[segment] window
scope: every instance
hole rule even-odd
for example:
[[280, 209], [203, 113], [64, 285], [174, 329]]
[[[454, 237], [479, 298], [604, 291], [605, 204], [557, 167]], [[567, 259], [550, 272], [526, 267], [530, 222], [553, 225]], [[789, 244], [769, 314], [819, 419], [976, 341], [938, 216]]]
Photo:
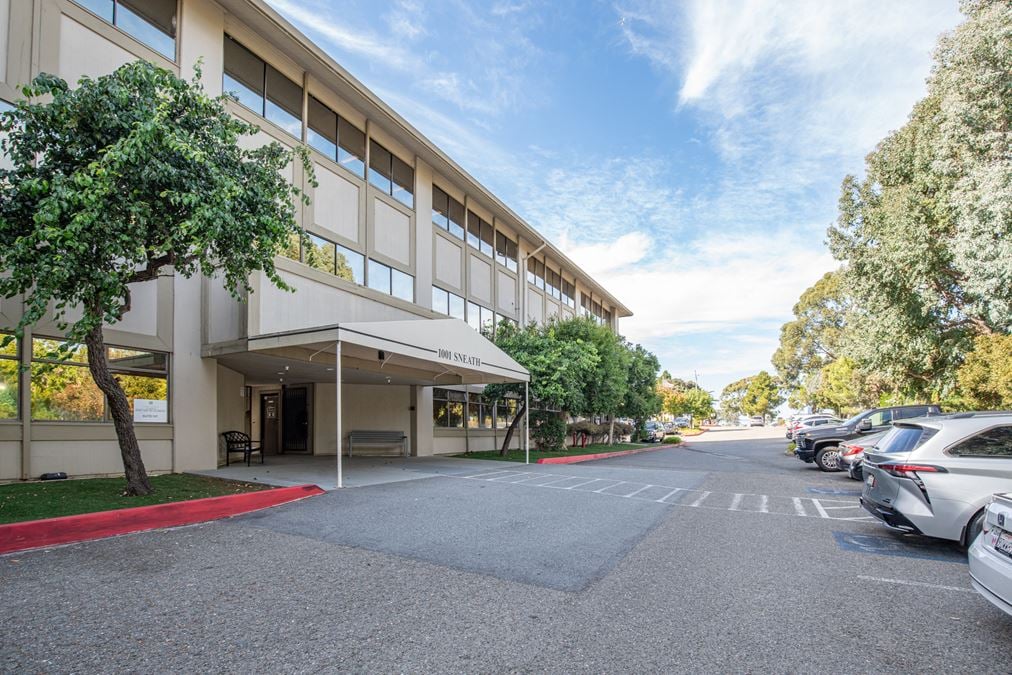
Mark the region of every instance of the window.
[[502, 232], [496, 232], [495, 236], [496, 240], [496, 250], [495, 258], [498, 263], [511, 271], [516, 272], [518, 267], [518, 248], [517, 243], [510, 239]]
[[433, 388], [433, 423], [435, 427], [448, 428], [464, 428], [464, 404], [467, 395], [463, 392], [438, 388]]
[[301, 136], [302, 122], [302, 104], [303, 92], [301, 86], [293, 82], [232, 38], [226, 35], [224, 50], [224, 64], [223, 89], [247, 108], [273, 122], [297, 139]]
[[410, 302], [414, 302], [414, 278], [410, 275], [369, 258], [368, 265], [368, 287], [376, 290]]
[[480, 332], [485, 329], [490, 331], [494, 329], [495, 316], [494, 312], [490, 309], [469, 301], [467, 303], [466, 321], [471, 327]]
[[564, 304], [572, 308], [575, 308], [575, 288], [573, 284], [563, 280], [562, 283], [562, 299]]
[[489, 429], [493, 427], [493, 422], [494, 404], [486, 401], [482, 395], [477, 393], [469, 393], [467, 426], [470, 428]]
[[489, 257], [493, 257], [494, 231], [492, 225], [475, 214], [471, 211], [467, 212], [467, 241], [470, 246], [478, 250]]
[[172, 61], [176, 60], [177, 0], [75, 0], [75, 2]]
[[345, 247], [313, 234], [309, 234], [310, 249], [307, 253], [306, 264], [318, 269], [358, 284], [362, 284], [364, 279], [364, 256]]
[[610, 326], [611, 312], [603, 309], [603, 305], [599, 302], [592, 300], [589, 295], [583, 295], [581, 299], [581, 316], [592, 318], [597, 324], [602, 325], [608, 323]]
[[[87, 349], [84, 345], [68, 344], [47, 338], [34, 338], [31, 371], [31, 419], [46, 421], [108, 421], [110, 417], [105, 397], [92, 380], [87, 363]], [[120, 382], [126, 394], [132, 411], [136, 400], [168, 401], [167, 379], [167, 354], [107, 346], [110, 369]], [[62, 344], [70, 354], [66, 361], [61, 362], [55, 357]]]
[[550, 269], [546, 269], [545, 282], [546, 291], [552, 298], [561, 299], [561, 275]]
[[993, 457], [1012, 458], [1012, 426], [1002, 426], [985, 431], [962, 442], [948, 450], [948, 454], [959, 457], [976, 457], [989, 458]]
[[890, 424], [892, 420], [892, 411], [887, 409], [875, 412], [870, 417], [872, 427], [884, 426]]
[[533, 259], [528, 259], [528, 282], [533, 284], [538, 288], [544, 290], [545, 288], [545, 272], [546, 270], [544, 262]]
[[876, 451], [882, 453], [903, 453], [911, 451], [925, 442], [937, 433], [935, 429], [912, 426], [893, 426], [877, 444]]
[[412, 167], [371, 139], [370, 144], [369, 169], [369, 182], [381, 191], [393, 197], [410, 208], [414, 207], [413, 196], [414, 172]]
[[308, 143], [322, 154], [333, 160], [357, 176], [364, 177], [365, 134], [356, 127], [339, 116], [310, 94], [308, 98], [308, 128], [307, 137]]
[[929, 409], [925, 406], [916, 406], [912, 407], [898, 408], [893, 410], [893, 420], [907, 419], [925, 416], [929, 414]]
[[518, 398], [508, 397], [496, 403], [495, 408], [495, 420], [496, 428], [506, 429], [516, 416], [518, 407]]
[[432, 222], [439, 227], [460, 239], [464, 239], [464, 206], [437, 186], [433, 185], [433, 199]]
[[[17, 419], [19, 415], [19, 356], [18, 343], [15, 339], [7, 345], [0, 348], [0, 419]], [[0, 334], [0, 338], [6, 337]]]
[[432, 291], [432, 309], [446, 315], [463, 320], [465, 319], [465, 302], [463, 298], [443, 289], [433, 286]]

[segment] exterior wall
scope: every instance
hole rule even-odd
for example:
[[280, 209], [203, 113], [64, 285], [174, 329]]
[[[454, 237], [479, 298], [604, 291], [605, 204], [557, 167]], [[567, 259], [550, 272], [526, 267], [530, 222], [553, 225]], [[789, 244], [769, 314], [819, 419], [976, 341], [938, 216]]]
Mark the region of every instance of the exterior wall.
[[[347, 436], [352, 430], [367, 430], [402, 431], [411, 438], [411, 387], [391, 385], [362, 385], [344, 384], [342, 392], [342, 420], [346, 455], [347, 451]], [[317, 383], [315, 387], [314, 432], [314, 455], [336, 455], [335, 385]], [[380, 448], [363, 448], [360, 454], [365, 455], [375, 451], [386, 452], [391, 450]], [[414, 448], [409, 446], [409, 452], [415, 454]]]
[[[246, 431], [248, 423], [246, 414], [249, 401], [245, 385], [245, 375], [218, 364], [216, 393], [217, 403], [217, 439], [222, 432], [233, 430]], [[219, 444], [217, 458], [220, 463], [225, 460], [223, 449]]]

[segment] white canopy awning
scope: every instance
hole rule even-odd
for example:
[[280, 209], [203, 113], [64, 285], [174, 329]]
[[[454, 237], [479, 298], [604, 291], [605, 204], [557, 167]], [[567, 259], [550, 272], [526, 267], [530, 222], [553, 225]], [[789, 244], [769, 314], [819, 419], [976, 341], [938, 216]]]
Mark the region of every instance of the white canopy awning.
[[[464, 322], [457, 319], [411, 320], [368, 322], [352, 322], [317, 328], [248, 338], [249, 351], [274, 352], [285, 351], [290, 353], [291, 349], [331, 351], [336, 342], [343, 343], [345, 357], [354, 357], [357, 363], [366, 364], [371, 360], [378, 365], [388, 361], [418, 373], [431, 372], [433, 384], [479, 384], [529, 381], [528, 371], [494, 344]], [[397, 359], [389, 359], [390, 355], [397, 355]]]

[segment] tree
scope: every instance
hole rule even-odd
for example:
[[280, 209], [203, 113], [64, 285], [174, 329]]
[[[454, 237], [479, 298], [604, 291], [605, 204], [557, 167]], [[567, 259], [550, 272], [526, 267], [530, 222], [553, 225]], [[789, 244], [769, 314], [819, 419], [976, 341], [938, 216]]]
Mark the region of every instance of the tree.
[[743, 402], [752, 380], [754, 376], [750, 376], [736, 381], [729, 384], [722, 390], [720, 402], [720, 416], [726, 421], [735, 421], [739, 417], [745, 413]]
[[814, 397], [820, 407], [830, 407], [842, 414], [848, 415], [875, 404], [877, 397], [870, 393], [866, 377], [853, 360], [847, 357], [841, 357], [823, 367], [819, 385]]
[[637, 430], [642, 428], [647, 420], [661, 411], [661, 398], [656, 388], [657, 373], [660, 367], [656, 356], [638, 344], [634, 345], [624, 342], [627, 353], [627, 361], [626, 372], [627, 380], [625, 396], [617, 414], [635, 420]]
[[664, 398], [664, 411], [676, 416], [690, 415], [694, 421], [712, 417], [714, 413], [713, 402], [713, 397], [707, 392], [698, 387], [691, 387], [685, 391], [671, 390]]
[[[306, 198], [280, 174], [294, 156], [276, 143], [254, 150], [239, 149], [237, 139], [258, 129], [228, 114], [221, 98], [207, 97], [195, 78], [193, 84], [147, 62], [137, 60], [97, 79], [83, 78], [75, 90], [59, 77], [43, 74], [22, 90], [26, 98], [0, 117], [0, 130], [7, 135], [0, 147], [14, 166], [0, 171], [0, 266], [7, 274], [0, 279], [2, 297], [23, 296], [23, 313], [14, 333], [18, 339], [54, 306], [55, 318], [68, 339], [55, 356], [65, 357], [84, 342], [91, 376], [107, 401], [117, 435], [127, 481], [126, 495], [150, 494], [151, 490], [133, 427], [129, 402], [121, 382], [110, 373], [102, 326], [118, 322], [131, 308], [130, 284], [150, 281], [167, 274], [220, 276], [234, 297], [249, 291], [249, 274], [260, 269], [278, 287], [288, 288], [274, 269], [273, 256], [293, 238], [302, 236], [295, 218], [295, 200]], [[80, 309], [80, 319], [67, 319], [71, 308]], [[300, 157], [312, 177], [307, 156]]]
[[963, 401], [967, 407], [979, 409], [1012, 409], [1012, 335], [995, 335], [977, 336], [974, 342], [974, 348], [958, 371], [957, 376]]
[[[586, 409], [586, 382], [594, 377], [599, 359], [594, 344], [580, 340], [563, 340], [558, 333], [558, 324], [553, 323], [543, 326], [531, 323], [521, 328], [502, 321], [493, 334], [485, 333], [497, 346], [530, 372], [529, 393], [533, 403], [547, 409], [566, 411]], [[482, 395], [489, 401], [500, 401], [509, 393], [524, 401], [524, 383], [487, 384]], [[526, 403], [522, 403], [507, 430], [500, 451], [500, 455], [505, 455], [520, 420], [526, 414]]]
[[614, 419], [622, 405], [627, 390], [628, 353], [620, 337], [610, 329], [586, 317], [577, 317], [555, 323], [556, 334], [560, 340], [577, 341], [593, 345], [598, 358], [596, 366], [590, 375], [584, 382], [583, 408], [568, 410], [572, 414], [587, 417], [598, 415], [610, 417], [609, 443], [614, 443]]
[[1012, 133], [1012, 95], [1008, 86], [1008, 73], [1012, 71], [1012, 6], [1000, 0], [966, 0], [962, 6], [968, 19], [939, 43], [926, 98], [917, 104], [905, 126], [889, 135], [867, 158], [866, 177], [861, 181], [849, 175], [844, 181], [837, 224], [828, 231], [833, 256], [844, 262], [845, 289], [854, 300], [845, 352], [864, 368], [888, 378], [899, 391], [910, 396], [940, 398], [951, 393], [957, 369], [979, 335], [1012, 332]]
[[741, 409], [747, 416], [771, 416], [784, 401], [778, 382], [766, 371], [764, 370], [751, 378], [744, 395], [741, 400]]

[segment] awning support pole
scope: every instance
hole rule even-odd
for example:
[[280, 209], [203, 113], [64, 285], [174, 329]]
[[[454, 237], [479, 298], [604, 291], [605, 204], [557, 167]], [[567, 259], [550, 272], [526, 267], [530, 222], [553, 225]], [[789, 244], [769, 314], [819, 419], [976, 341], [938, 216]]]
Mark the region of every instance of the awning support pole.
[[343, 460], [342, 456], [343, 448], [342, 413], [342, 356], [341, 342], [337, 340], [335, 349], [336, 355], [335, 367], [336, 405], [336, 435], [337, 439], [336, 443], [337, 457], [337, 488], [343, 488]]
[[524, 446], [525, 452], [525, 464], [530, 464], [529, 457], [529, 383], [525, 381], [525, 422], [524, 420], [525, 434]]

